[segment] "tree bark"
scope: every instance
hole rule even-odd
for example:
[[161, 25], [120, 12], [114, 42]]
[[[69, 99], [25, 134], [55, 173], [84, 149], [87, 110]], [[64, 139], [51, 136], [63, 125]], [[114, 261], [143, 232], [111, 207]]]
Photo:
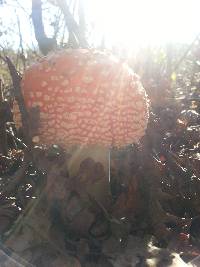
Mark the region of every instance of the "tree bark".
[[35, 36], [39, 46], [39, 48], [42, 53], [42, 54], [46, 55], [52, 50], [56, 48], [57, 44], [55, 39], [53, 38], [48, 38], [45, 33], [42, 16], [42, 4], [41, 0], [32, 0], [32, 19], [34, 28]]

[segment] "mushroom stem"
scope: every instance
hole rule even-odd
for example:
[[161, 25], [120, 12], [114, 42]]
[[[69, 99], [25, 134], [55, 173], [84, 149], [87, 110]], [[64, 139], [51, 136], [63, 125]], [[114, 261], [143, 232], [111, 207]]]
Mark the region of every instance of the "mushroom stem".
[[92, 158], [95, 162], [97, 162], [101, 163], [103, 167], [106, 174], [107, 175], [109, 176], [109, 161], [108, 157], [109, 153], [109, 148], [98, 145], [90, 145], [86, 146], [74, 146], [69, 148], [68, 150], [71, 155], [71, 157], [68, 164], [68, 168], [70, 177], [71, 177], [77, 174], [78, 171], [81, 163], [84, 160], [88, 158]]
[[68, 163], [68, 169], [69, 175], [72, 179], [72, 183], [75, 187], [75, 190], [85, 198], [88, 200], [89, 196], [93, 198], [104, 206], [105, 205], [109, 208], [111, 201], [111, 194], [109, 180], [109, 163], [108, 158], [109, 152], [109, 148], [95, 145], [89, 145], [87, 146], [83, 146], [75, 147], [71, 148], [71, 157]]

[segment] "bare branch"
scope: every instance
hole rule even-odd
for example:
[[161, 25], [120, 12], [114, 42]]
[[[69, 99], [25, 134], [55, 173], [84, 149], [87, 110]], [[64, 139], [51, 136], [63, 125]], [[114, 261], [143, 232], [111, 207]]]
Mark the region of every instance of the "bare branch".
[[64, 15], [65, 21], [68, 28], [70, 38], [71, 37], [72, 39], [72, 37], [78, 40], [80, 46], [84, 48], [87, 48], [88, 46], [88, 44], [85, 38], [85, 36], [80, 27], [74, 19], [73, 15], [70, 13], [69, 8], [65, 0], [57, 0], [57, 3], [60, 8], [62, 11]]

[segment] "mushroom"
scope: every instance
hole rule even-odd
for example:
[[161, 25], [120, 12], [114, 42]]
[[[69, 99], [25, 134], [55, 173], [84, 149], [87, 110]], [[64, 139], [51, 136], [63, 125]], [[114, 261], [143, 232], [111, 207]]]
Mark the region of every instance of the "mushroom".
[[111, 147], [121, 147], [138, 142], [141, 137], [145, 134], [148, 118], [148, 105], [146, 93], [137, 75], [124, 63], [109, 54], [95, 50], [83, 49], [69, 49], [53, 53], [43, 58], [37, 63], [31, 66], [24, 74], [21, 85], [25, 100], [28, 109], [38, 106], [40, 110], [40, 125], [38, 134], [39, 142], [47, 145], [56, 143], [61, 145], [69, 150], [73, 151], [71, 159], [69, 163], [69, 170], [72, 175], [76, 174], [77, 168], [84, 158], [91, 157], [96, 161], [101, 161], [106, 171], [108, 168], [108, 152]]

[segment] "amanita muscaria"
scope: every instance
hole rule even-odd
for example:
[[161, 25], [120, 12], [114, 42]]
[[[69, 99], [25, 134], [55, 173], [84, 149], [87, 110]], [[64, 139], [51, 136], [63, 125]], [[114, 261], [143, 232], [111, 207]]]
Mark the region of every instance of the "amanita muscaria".
[[[29, 109], [35, 106], [39, 106], [40, 110], [40, 126], [38, 135], [41, 143], [48, 144], [56, 143], [68, 148], [74, 145], [81, 151], [80, 145], [85, 158], [91, 154], [97, 160], [103, 161], [105, 166], [107, 150], [111, 147], [120, 147], [137, 142], [144, 135], [148, 119], [148, 106], [146, 94], [138, 77], [127, 65], [109, 54], [93, 50], [79, 49], [69, 49], [51, 54], [43, 58], [37, 63], [31, 66], [24, 74], [22, 82], [22, 89], [27, 107]], [[75, 157], [72, 162], [80, 163], [79, 159]]]

